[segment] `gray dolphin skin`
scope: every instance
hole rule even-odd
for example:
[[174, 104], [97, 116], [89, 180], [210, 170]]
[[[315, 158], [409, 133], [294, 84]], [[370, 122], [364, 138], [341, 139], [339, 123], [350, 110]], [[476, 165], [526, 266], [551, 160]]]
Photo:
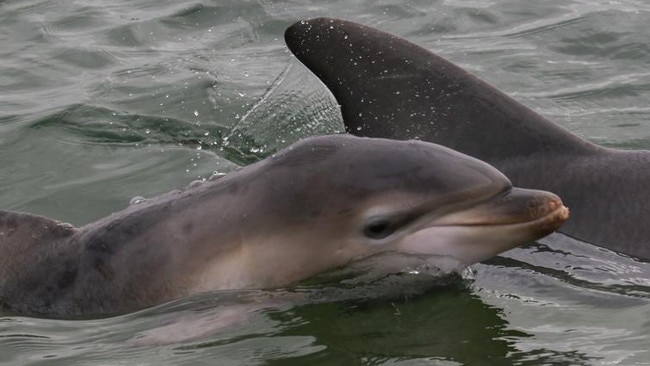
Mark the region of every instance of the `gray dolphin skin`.
[[296, 23], [285, 32], [286, 44], [297, 58], [325, 83], [340, 105], [347, 130], [354, 135], [400, 139], [418, 139], [441, 144], [489, 163], [501, 171], [517, 186], [551, 191], [559, 195], [571, 210], [571, 218], [559, 231], [577, 239], [646, 261], [650, 260], [650, 152], [612, 149], [598, 146], [568, 132], [468, 72], [423, 48], [391, 34], [348, 21], [320, 18]]
[[201, 292], [231, 289], [259, 289], [283, 286], [364, 258], [387, 252], [394, 252], [453, 259], [463, 266], [492, 257], [501, 252], [551, 233], [567, 219], [568, 211], [557, 196], [549, 192], [513, 188], [507, 178], [488, 164], [439, 145], [426, 142], [362, 138], [344, 134], [313, 137], [298, 142], [268, 158], [217, 179], [150, 199], [80, 228], [43, 217], [18, 212], [0, 211], [0, 306], [14, 314], [63, 318], [106, 316], [136, 310]]

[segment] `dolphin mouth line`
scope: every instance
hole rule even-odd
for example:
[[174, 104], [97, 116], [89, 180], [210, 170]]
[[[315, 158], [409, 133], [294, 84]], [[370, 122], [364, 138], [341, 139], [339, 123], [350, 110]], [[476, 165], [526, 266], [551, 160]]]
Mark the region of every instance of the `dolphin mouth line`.
[[493, 226], [491, 227], [508, 226], [535, 226], [540, 225], [551, 224], [557, 221], [558, 226], [563, 222], [569, 217], [569, 210], [566, 206], [562, 205], [561, 206], [543, 216], [537, 218], [532, 220], [524, 221], [509, 222], [499, 223], [488, 223], [490, 222], [482, 223], [471, 224], [449, 225], [452, 226], [465, 226], [469, 227], [473, 226], [482, 227]]
[[[537, 211], [538, 215], [531, 214], [525, 215], [497, 215], [490, 220], [490, 216], [484, 216], [486, 212], [482, 210], [468, 213], [470, 215], [483, 214], [483, 220], [477, 217], [470, 221], [471, 217], [465, 217], [465, 223], [462, 216], [451, 217], [436, 224], [422, 228], [414, 232], [401, 243], [402, 250], [408, 252], [432, 254], [450, 257], [466, 266], [494, 257], [500, 253], [550, 234], [558, 228], [569, 216], [569, 209], [557, 201], [545, 207], [543, 211]], [[448, 219], [457, 219], [456, 223]], [[521, 221], [512, 221], [519, 218]]]
[[447, 223], [431, 225], [425, 228], [460, 227], [472, 227], [476, 228], [487, 227], [515, 227], [522, 226], [522, 227], [547, 225], [555, 223], [558, 226], [569, 218], [570, 211], [569, 208], [561, 204], [556, 208], [543, 216], [530, 220], [503, 222], [490, 222], [486, 221], [480, 222], [456, 223]]

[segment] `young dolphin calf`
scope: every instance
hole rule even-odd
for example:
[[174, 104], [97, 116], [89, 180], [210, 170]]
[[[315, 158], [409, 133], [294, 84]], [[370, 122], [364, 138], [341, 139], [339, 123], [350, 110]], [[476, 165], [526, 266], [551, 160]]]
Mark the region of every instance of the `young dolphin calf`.
[[271, 288], [286, 285], [365, 257], [388, 251], [449, 257], [465, 265], [484, 260], [510, 248], [547, 235], [567, 219], [568, 211], [553, 193], [513, 188], [507, 178], [488, 164], [441, 146], [425, 142], [361, 138], [348, 135], [331, 135], [304, 139], [264, 160], [199, 186], [172, 192], [130, 207], [79, 229], [44, 217], [0, 210], [0, 305], [14, 313], [53, 317], [99, 316], [127, 312], [201, 292], [226, 289]]
[[503, 172], [516, 186], [546, 190], [557, 193], [572, 210], [572, 218], [559, 230], [570, 236], [648, 261], [650, 257], [650, 151], [614, 150], [597, 146], [559, 127], [466, 71], [421, 47], [388, 33], [348, 21], [320, 18], [297, 23], [286, 30], [285, 37], [289, 49], [328, 86], [340, 105], [347, 130], [355, 135], [401, 139], [419, 139], [441, 144], [487, 162]]

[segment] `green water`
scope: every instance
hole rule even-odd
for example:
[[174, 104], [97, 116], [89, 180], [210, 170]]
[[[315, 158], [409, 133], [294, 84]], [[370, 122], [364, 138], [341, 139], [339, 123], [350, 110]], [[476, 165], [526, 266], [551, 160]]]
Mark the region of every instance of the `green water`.
[[[342, 17], [388, 30], [435, 51], [479, 75], [521, 101], [574, 132], [603, 145], [650, 149], [650, 45], [650, 5], [643, 1], [523, 1], [489, 0], [409, 1], [145, 1], [58, 1], [0, 0], [0, 208], [37, 213], [81, 225], [126, 207], [133, 196], [149, 197], [256, 160], [301, 137], [342, 130], [335, 104], [322, 85], [291, 58], [281, 39], [285, 28], [299, 19], [318, 16]], [[189, 342], [140, 346], [131, 341], [142, 334], [175, 333], [160, 327], [191, 315], [208, 318], [234, 294], [208, 295], [120, 317], [89, 321], [56, 321], [0, 315], [0, 364], [95, 365], [119, 364], [316, 365], [650, 365], [650, 266], [558, 236], [473, 267], [472, 277], [413, 297], [361, 303], [343, 301], [307, 302], [253, 313], [242, 324]]]

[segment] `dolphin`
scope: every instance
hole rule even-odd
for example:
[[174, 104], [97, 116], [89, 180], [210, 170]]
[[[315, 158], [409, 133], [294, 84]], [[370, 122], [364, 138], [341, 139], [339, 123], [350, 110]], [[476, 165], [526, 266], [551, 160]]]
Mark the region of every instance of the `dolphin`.
[[550, 191], [558, 194], [571, 209], [571, 219], [558, 230], [571, 237], [646, 261], [650, 260], [650, 153], [644, 150], [619, 150], [598, 146], [571, 133], [531, 110], [465, 70], [417, 45], [385, 32], [348, 21], [323, 18], [297, 22], [285, 31], [285, 39], [289, 48], [302, 63], [321, 79], [333, 94], [340, 106], [347, 131], [355, 135], [399, 139], [419, 139], [443, 145], [485, 161], [503, 172], [516, 186]]
[[486, 163], [444, 147], [426, 142], [363, 138], [342, 134], [313, 137], [302, 140], [268, 158], [216, 179], [150, 199], [80, 228], [44, 217], [18, 212], [0, 211], [0, 307], [15, 314], [61, 318], [96, 317], [129, 312], [194, 294], [216, 290], [277, 288], [367, 257], [393, 252], [453, 259], [462, 266], [489, 258], [501, 252], [551, 233], [567, 219], [568, 211], [558, 196], [547, 192], [514, 188], [506, 177]]

